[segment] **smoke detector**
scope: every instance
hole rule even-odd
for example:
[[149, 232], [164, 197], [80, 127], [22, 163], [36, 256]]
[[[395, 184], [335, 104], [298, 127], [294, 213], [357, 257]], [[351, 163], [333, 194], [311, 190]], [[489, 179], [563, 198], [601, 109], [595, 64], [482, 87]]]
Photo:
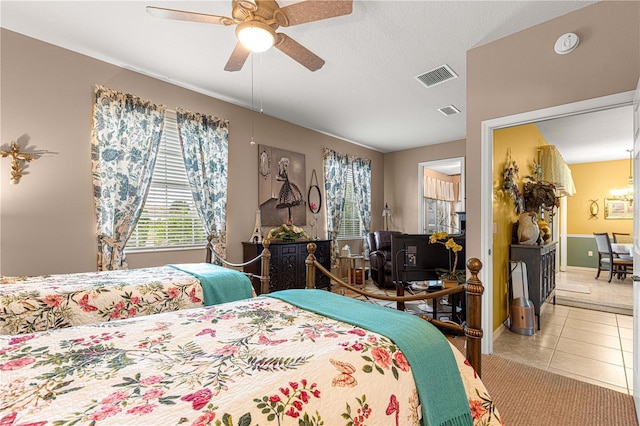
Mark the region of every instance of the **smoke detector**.
[[554, 46], [555, 52], [562, 55], [572, 52], [578, 46], [579, 42], [579, 38], [577, 34], [573, 33], [566, 33], [559, 37], [556, 42]]

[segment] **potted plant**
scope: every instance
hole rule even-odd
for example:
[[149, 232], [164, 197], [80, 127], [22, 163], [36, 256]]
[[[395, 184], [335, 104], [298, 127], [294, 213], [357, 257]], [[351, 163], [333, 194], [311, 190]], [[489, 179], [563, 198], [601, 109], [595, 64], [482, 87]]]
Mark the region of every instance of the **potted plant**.
[[310, 239], [309, 237], [303, 229], [291, 224], [284, 224], [280, 226], [272, 229], [268, 233], [267, 239], [271, 241], [275, 240], [288, 241], [295, 241], [299, 239]]
[[[440, 275], [440, 277], [443, 281], [444, 287], [453, 287], [464, 281], [465, 276], [463, 271], [458, 271], [456, 270], [458, 258], [458, 253], [463, 250], [463, 246], [459, 244], [446, 232], [436, 232], [431, 235], [429, 239], [429, 244], [439, 244], [444, 245], [449, 252], [449, 269]], [[453, 252], [453, 262], [451, 259], [451, 255]]]
[[531, 180], [524, 184], [524, 202], [526, 210], [539, 213], [541, 208], [542, 209], [548, 210], [552, 216], [556, 207], [559, 207], [559, 199], [556, 195], [556, 187], [551, 183], [535, 180], [531, 177], [527, 177]]

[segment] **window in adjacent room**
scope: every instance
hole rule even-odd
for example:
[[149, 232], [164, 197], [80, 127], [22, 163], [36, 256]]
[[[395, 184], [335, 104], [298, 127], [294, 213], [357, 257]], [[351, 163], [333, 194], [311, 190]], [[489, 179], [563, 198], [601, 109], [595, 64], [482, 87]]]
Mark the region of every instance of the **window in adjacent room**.
[[175, 111], [167, 110], [165, 114], [163, 132], [147, 198], [140, 218], [132, 235], [127, 243], [127, 249], [146, 249], [202, 246], [207, 243], [206, 233], [198, 216], [184, 165], [184, 160], [179, 138]]
[[339, 229], [338, 238], [359, 238], [362, 236], [361, 227], [361, 219], [358, 210], [357, 203], [354, 192], [354, 184], [353, 171], [351, 167], [348, 167], [347, 172], [345, 200], [343, 214]]
[[419, 163], [419, 170], [422, 177], [419, 183], [419, 193], [422, 201], [419, 205], [419, 216], [421, 220], [421, 232], [428, 234], [436, 232], [446, 232], [452, 234], [457, 234], [463, 231], [460, 213], [464, 213], [464, 157], [455, 158]]
[[456, 216], [453, 215], [450, 202], [428, 198], [424, 198], [425, 210], [427, 213], [427, 221], [426, 219], [427, 226], [426, 233], [442, 232], [453, 233], [457, 233], [455, 230], [455, 224]]

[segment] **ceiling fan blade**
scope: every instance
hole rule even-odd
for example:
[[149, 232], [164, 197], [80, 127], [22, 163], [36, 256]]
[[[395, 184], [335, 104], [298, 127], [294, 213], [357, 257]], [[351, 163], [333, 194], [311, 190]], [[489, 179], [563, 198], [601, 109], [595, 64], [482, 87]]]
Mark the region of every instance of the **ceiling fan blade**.
[[164, 8], [151, 6], [147, 6], [146, 10], [150, 15], [161, 18], [195, 22], [212, 24], [216, 24], [228, 26], [232, 25], [236, 23], [232, 18], [221, 16], [186, 11]]
[[250, 51], [243, 46], [239, 41], [235, 47], [224, 69], [226, 71], [237, 71], [241, 70], [244, 64], [250, 53]]
[[321, 20], [327, 19], [352, 13], [352, 0], [308, 0], [292, 4], [279, 9], [274, 12], [274, 17], [280, 26], [291, 26]]
[[311, 71], [315, 71], [321, 68], [325, 63], [325, 61], [303, 46], [291, 38], [281, 33], [277, 33], [277, 40], [275, 47], [310, 70]]

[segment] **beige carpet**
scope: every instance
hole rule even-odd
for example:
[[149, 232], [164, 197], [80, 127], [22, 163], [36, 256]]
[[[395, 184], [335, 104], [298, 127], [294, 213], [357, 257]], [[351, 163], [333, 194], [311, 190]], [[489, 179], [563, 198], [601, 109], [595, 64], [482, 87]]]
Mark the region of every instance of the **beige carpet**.
[[482, 378], [500, 413], [506, 426], [583, 426], [588, 425], [611, 426], [638, 426], [636, 414], [632, 396], [548, 372], [494, 356], [482, 355]]

